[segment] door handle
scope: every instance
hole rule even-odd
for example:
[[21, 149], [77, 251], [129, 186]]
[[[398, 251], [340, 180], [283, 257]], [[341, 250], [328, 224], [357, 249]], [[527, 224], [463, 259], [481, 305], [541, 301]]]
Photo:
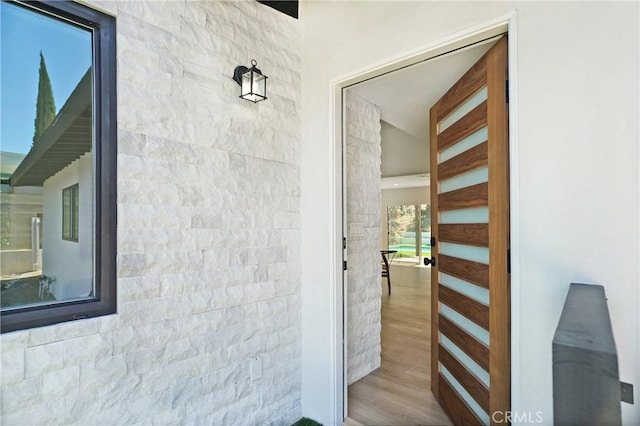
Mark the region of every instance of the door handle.
[[424, 265], [426, 266], [430, 265], [434, 267], [436, 266], [436, 258], [434, 257], [430, 258], [426, 258], [425, 256], [424, 261]]

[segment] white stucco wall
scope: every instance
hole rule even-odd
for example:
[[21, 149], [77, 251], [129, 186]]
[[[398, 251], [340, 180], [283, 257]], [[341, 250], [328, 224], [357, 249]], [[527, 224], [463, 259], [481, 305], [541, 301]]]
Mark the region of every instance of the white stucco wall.
[[348, 343], [347, 380], [350, 384], [365, 376], [381, 365], [381, 265], [379, 233], [380, 223], [379, 205], [381, 197], [380, 182], [381, 151], [380, 110], [377, 106], [352, 92], [347, 91], [346, 96], [346, 195], [347, 225], [349, 230], [347, 234], [347, 298], [348, 302], [347, 325]]
[[[521, 412], [542, 410], [545, 425], [553, 423], [551, 343], [570, 282], [598, 283], [605, 286], [618, 350], [621, 380], [635, 384], [636, 392], [640, 385], [639, 255], [639, 222], [638, 79], [639, 71], [638, 2], [302, 2], [303, 42], [303, 143], [302, 148], [303, 390], [304, 412], [329, 425], [338, 418], [331, 361], [339, 344], [331, 340], [340, 308], [332, 305], [333, 295], [340, 292], [336, 279], [334, 258], [336, 213], [332, 209], [340, 180], [331, 125], [330, 80], [342, 78], [470, 27], [517, 12], [517, 26], [515, 34], [517, 74], [512, 97], [518, 115], [513, 123], [517, 147], [512, 173], [514, 220], [512, 226], [514, 239], [512, 286], [516, 298], [513, 302], [513, 408]], [[640, 405], [622, 404], [624, 424], [640, 424]]]
[[[91, 2], [117, 17], [118, 123], [117, 314], [1, 335], [1, 416], [3, 425], [132, 425], [136, 424], [249, 425], [290, 425], [301, 417], [300, 220], [300, 22], [256, 2], [199, 1]], [[230, 78], [236, 65], [248, 65], [253, 57], [268, 78], [268, 100], [257, 105], [238, 98], [239, 86]]]
[[[45, 181], [43, 185], [43, 217], [42, 221], [43, 237], [42, 245], [43, 249], [43, 259], [42, 274], [55, 279], [55, 284], [51, 287], [51, 291], [58, 301], [89, 296], [93, 288], [93, 191], [92, 158], [91, 153], [87, 153]], [[62, 191], [66, 188], [78, 183], [79, 193], [79, 230], [77, 242], [62, 239]]]

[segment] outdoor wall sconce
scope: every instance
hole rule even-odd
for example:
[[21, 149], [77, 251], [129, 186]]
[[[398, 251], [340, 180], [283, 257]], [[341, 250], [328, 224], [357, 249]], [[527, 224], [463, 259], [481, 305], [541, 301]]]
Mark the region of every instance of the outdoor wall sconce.
[[252, 67], [250, 68], [240, 65], [235, 68], [233, 78], [241, 87], [240, 97], [246, 100], [256, 103], [267, 99], [266, 92], [266, 81], [268, 77], [262, 74], [260, 69], [256, 68], [257, 62], [252, 58], [251, 63]]

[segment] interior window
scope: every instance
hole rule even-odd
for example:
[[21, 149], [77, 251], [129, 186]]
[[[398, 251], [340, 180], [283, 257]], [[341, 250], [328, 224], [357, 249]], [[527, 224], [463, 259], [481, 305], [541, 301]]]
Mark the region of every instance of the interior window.
[[423, 257], [431, 257], [430, 237], [430, 216], [431, 214], [430, 205], [426, 204], [412, 205], [414, 204], [408, 204], [404, 205], [392, 205], [387, 207], [388, 233], [388, 249], [397, 251], [395, 259], [400, 262], [406, 262], [410, 263], [421, 264]]

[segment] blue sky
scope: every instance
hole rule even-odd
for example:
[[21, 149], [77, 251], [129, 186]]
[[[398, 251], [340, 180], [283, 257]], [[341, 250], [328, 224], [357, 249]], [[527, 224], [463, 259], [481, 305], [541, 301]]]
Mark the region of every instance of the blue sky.
[[62, 107], [81, 78], [91, 65], [92, 59], [91, 32], [20, 6], [5, 2], [0, 2], [0, 150], [12, 152], [27, 153], [31, 147], [34, 130], [35, 110], [37, 95], [39, 64], [39, 53], [43, 53], [51, 82], [57, 111]]

